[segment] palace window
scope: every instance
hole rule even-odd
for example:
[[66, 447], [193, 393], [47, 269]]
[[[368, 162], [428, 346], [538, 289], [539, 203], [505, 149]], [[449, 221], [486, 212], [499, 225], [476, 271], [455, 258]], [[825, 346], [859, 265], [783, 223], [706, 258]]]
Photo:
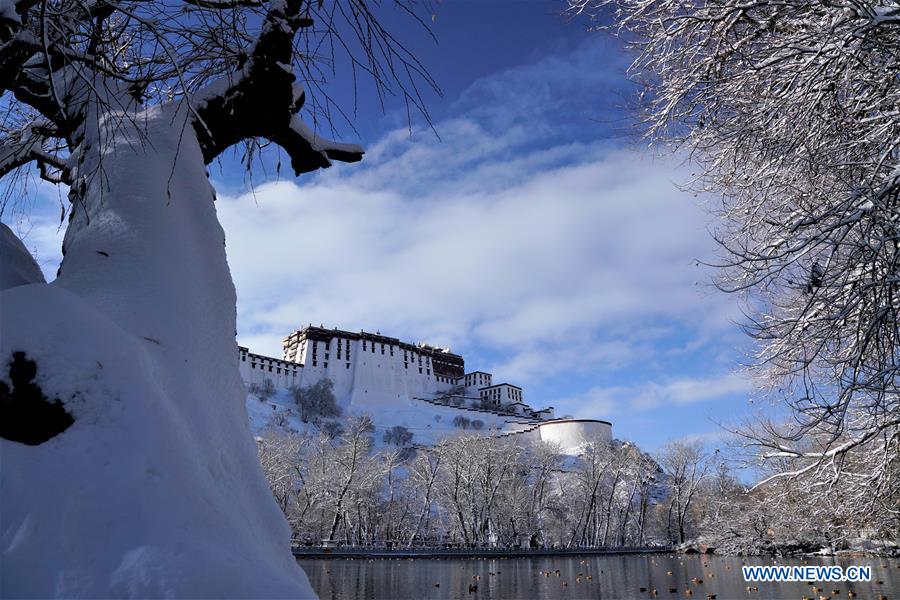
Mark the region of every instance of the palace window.
[[328, 367], [328, 363], [326, 362], [323, 363], [324, 368], [327, 368]]
[[346, 369], [349, 369], [350, 368], [350, 364], [348, 361], [346, 364]]

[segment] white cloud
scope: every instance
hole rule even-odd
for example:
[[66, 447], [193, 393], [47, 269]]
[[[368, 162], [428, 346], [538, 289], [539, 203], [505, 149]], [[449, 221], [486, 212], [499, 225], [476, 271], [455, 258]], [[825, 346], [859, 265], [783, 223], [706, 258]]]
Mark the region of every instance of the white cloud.
[[[448, 344], [474, 343], [512, 356], [496, 366], [501, 376], [526, 379], [529, 372], [550, 375], [572, 364], [611, 366], [629, 361], [637, 351], [629, 339], [656, 322], [670, 320], [704, 329], [725, 324], [720, 305], [696, 289], [706, 276], [693, 263], [709, 251], [704, 214], [672, 186], [673, 168], [621, 149], [580, 165], [519, 173], [514, 184], [496, 190], [459, 192], [445, 189], [430, 195], [411, 197], [372, 184], [371, 173], [339, 179], [323, 179], [306, 186], [285, 182], [260, 186], [252, 196], [220, 197], [218, 205], [227, 236], [229, 258], [238, 288], [242, 334], [269, 335], [272, 340], [259, 350], [277, 352], [280, 338], [290, 329], [307, 322], [383, 331]], [[417, 176], [415, 165], [408, 165], [412, 177]]]
[[[378, 330], [407, 339], [428, 341], [490, 356], [488, 365], [498, 378], [529, 384], [563, 373], [609, 372], [711, 344], [729, 325], [733, 302], [703, 288], [709, 276], [694, 260], [710, 257], [713, 247], [706, 230], [707, 217], [691, 197], [678, 191], [673, 182], [687, 179], [677, 166], [584, 134], [598, 124], [582, 116], [590, 102], [614, 77], [601, 69], [604, 47], [555, 57], [478, 81], [457, 104], [455, 116], [437, 124], [440, 140], [426, 132], [392, 131], [372, 145], [362, 165], [340, 166], [316, 177], [263, 184], [251, 194], [220, 194], [217, 207], [226, 232], [228, 256], [238, 292], [240, 341], [256, 351], [280, 356], [280, 340], [289, 331], [308, 322], [351, 329]], [[676, 403], [703, 393], [682, 380], [642, 392], [634, 401], [648, 403], [669, 399]], [[38, 224], [33, 240], [45, 259], [58, 252], [59, 236], [49, 221]], [[592, 402], [606, 402], [599, 391]]]
[[733, 434], [723, 429], [719, 429], [719, 430], [690, 434], [677, 438], [673, 441], [689, 444], [698, 442], [705, 445], [726, 442], [733, 437]]
[[596, 387], [573, 398], [566, 399], [565, 404], [579, 407], [578, 413], [582, 416], [601, 414], [612, 415], [635, 411], [643, 412], [659, 408], [682, 407], [708, 401], [725, 399], [737, 395], [748, 395], [753, 389], [752, 381], [738, 373], [728, 373], [709, 377], [689, 378], [677, 378], [661, 382], [653, 381], [627, 386]]
[[732, 303], [703, 289], [710, 275], [694, 263], [712, 254], [705, 213], [672, 183], [687, 178], [677, 165], [626, 149], [583, 132], [600, 126], [581, 115], [613, 79], [602, 46], [589, 46], [480, 80], [457, 102], [454, 116], [436, 124], [440, 141], [427, 131], [392, 131], [372, 145], [363, 164], [337, 168], [301, 183], [283, 182], [259, 186], [252, 195], [220, 195], [219, 210], [227, 234], [229, 258], [238, 290], [241, 340], [259, 344], [258, 351], [278, 354], [283, 334], [305, 323], [372, 330], [491, 355], [496, 377], [530, 383], [562, 373], [617, 369], [672, 346], [710, 343], [729, 323]]
[[42, 270], [47, 281], [52, 281], [56, 276], [56, 272], [62, 259], [61, 249], [63, 236], [65, 231], [65, 223], [61, 224], [58, 218], [54, 218], [44, 214], [28, 214], [12, 220], [9, 225], [31, 253]]

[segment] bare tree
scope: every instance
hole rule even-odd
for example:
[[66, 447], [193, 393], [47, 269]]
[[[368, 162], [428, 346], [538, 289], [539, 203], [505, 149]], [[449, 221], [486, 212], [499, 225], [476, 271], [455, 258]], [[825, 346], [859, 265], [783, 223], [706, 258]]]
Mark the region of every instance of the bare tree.
[[[274, 494], [284, 508], [296, 538], [313, 544], [323, 539], [369, 545], [377, 541], [407, 545], [418, 543], [516, 547], [621, 545], [668, 541], [671, 529], [683, 529], [685, 536], [711, 530], [731, 518], [730, 535], [712, 538], [733, 549], [772, 549], [759, 543], [749, 524], [776, 523], [772, 517], [750, 519], [750, 513], [734, 514], [739, 502], [727, 502], [715, 491], [712, 478], [698, 480], [688, 452], [672, 452], [671, 477], [661, 476], [668, 486], [665, 490], [653, 481], [662, 471], [649, 455], [640, 452], [634, 444], [599, 442], [587, 445], [580, 456], [563, 457], [557, 446], [544, 443], [518, 445], [510, 438], [492, 438], [471, 434], [444, 439], [432, 447], [424, 447], [408, 462], [396, 449], [373, 450], [368, 420], [352, 420], [347, 432], [339, 438], [299, 436], [289, 449], [278, 434], [268, 434], [260, 444], [260, 454]], [[810, 539], [819, 532], [811, 530], [812, 516], [799, 528], [787, 516], [776, 524], [781, 539], [798, 532]], [[739, 486], [727, 492], [729, 497], [753, 506]], [[767, 506], [760, 506], [755, 514], [766, 515]]]
[[273, 429], [268, 431], [258, 439], [258, 451], [261, 466], [275, 498], [282, 510], [287, 513], [289, 505], [295, 491], [295, 466], [298, 461], [299, 448], [301, 443], [297, 436], [291, 435]]
[[708, 465], [707, 456], [700, 443], [670, 442], [660, 452], [659, 462], [663, 469], [666, 477], [666, 486], [669, 491], [669, 504], [667, 522], [668, 531], [676, 533], [673, 537], [680, 543], [685, 543], [690, 511], [700, 488], [700, 484], [706, 476]]
[[333, 541], [345, 512], [345, 499], [352, 495], [353, 488], [358, 486], [360, 480], [374, 475], [374, 469], [367, 469], [369, 450], [371, 446], [372, 423], [367, 417], [353, 417], [348, 421], [347, 428], [341, 439], [343, 443], [339, 446], [336, 461], [340, 469], [332, 474], [339, 477], [334, 488], [334, 505], [332, 509], [333, 515], [327, 539]]
[[[635, 545], [643, 545], [647, 519], [647, 515], [659, 466], [650, 456], [642, 452], [636, 445], [627, 442], [619, 449], [624, 455], [623, 460], [625, 464], [626, 473], [625, 482], [627, 491], [627, 499], [617, 503], [619, 510], [619, 545], [624, 546], [630, 534]], [[633, 527], [628, 526], [634, 520]]]
[[615, 454], [609, 444], [603, 441], [597, 441], [586, 445], [580, 457], [580, 461], [576, 470], [577, 494], [574, 499], [579, 516], [571, 525], [571, 536], [567, 545], [596, 545], [601, 526], [602, 516], [600, 509], [602, 485], [607, 475], [607, 469], [616, 459]]
[[257, 396], [260, 401], [264, 401], [269, 399], [276, 394], [276, 389], [272, 380], [266, 377], [261, 384], [257, 383], [251, 383], [248, 387], [248, 392]]
[[821, 491], [862, 487], [861, 497], [889, 497], [888, 505], [898, 506], [896, 457], [900, 451], [900, 320], [900, 111], [900, 80], [895, 76], [900, 54], [900, 7], [895, 0], [838, 0], [830, 2], [764, 0], [750, 4], [729, 0], [702, 2], [671, 0], [570, 0], [571, 11], [602, 19], [612, 14], [612, 26], [636, 53], [630, 72], [641, 89], [643, 115], [650, 140], [686, 149], [698, 171], [693, 188], [721, 196], [722, 226], [716, 236], [724, 251], [721, 289], [743, 294], [747, 301], [747, 329], [759, 342], [757, 368], [773, 394], [785, 399], [794, 416], [789, 424], [764, 423], [744, 433], [765, 457], [790, 458], [775, 478], [814, 473], [821, 481], [836, 480]]
[[431, 513], [434, 499], [434, 486], [440, 471], [444, 445], [438, 444], [431, 451], [418, 453], [410, 468], [408, 480], [412, 483], [412, 489], [418, 492], [425, 491], [420, 500], [421, 506], [415, 525], [411, 527], [407, 541], [407, 545], [411, 545], [420, 534], [427, 538], [429, 528], [427, 524], [428, 517]]

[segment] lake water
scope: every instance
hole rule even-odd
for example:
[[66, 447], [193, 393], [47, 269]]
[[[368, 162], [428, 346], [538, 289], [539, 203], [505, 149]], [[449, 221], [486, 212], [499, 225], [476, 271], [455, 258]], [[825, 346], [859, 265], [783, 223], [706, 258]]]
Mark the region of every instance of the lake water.
[[[467, 599], [552, 600], [653, 598], [650, 590], [657, 589], [657, 598], [692, 598], [706, 600], [708, 594], [715, 594], [718, 600], [756, 599], [847, 598], [850, 590], [861, 600], [878, 599], [881, 594], [891, 600], [900, 600], [900, 558], [884, 559], [870, 557], [774, 559], [770, 557], [728, 557], [689, 555], [650, 554], [640, 555], [490, 559], [403, 559], [385, 560], [351, 559], [299, 560], [321, 600], [432, 600], [458, 598]], [[806, 583], [748, 583], [743, 580], [741, 566], [774, 564], [795, 565], [871, 565], [872, 583], [816, 583], [817, 593]], [[478, 586], [476, 591], [469, 592], [470, 583]], [[747, 591], [748, 585], [759, 589]]]

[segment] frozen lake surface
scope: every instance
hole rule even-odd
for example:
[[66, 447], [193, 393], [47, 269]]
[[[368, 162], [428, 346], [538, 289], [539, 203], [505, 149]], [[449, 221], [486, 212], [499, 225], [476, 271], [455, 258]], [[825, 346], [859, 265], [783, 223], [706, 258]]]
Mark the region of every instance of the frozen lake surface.
[[[729, 557], [661, 554], [495, 559], [312, 559], [299, 561], [322, 600], [413, 600], [464, 598], [524, 600], [652, 598], [650, 590], [657, 589], [656, 598], [692, 598], [706, 600], [709, 594], [715, 594], [718, 600], [759, 599], [848, 598], [850, 590], [860, 599], [878, 599], [881, 593], [890, 600], [900, 600], [900, 560], [870, 557], [813, 558]], [[871, 565], [872, 583], [815, 583], [816, 591], [806, 583], [747, 583], [742, 578], [741, 565], [772, 565], [774, 560], [777, 564], [842, 565]], [[477, 586], [477, 590], [469, 592], [470, 584]]]

